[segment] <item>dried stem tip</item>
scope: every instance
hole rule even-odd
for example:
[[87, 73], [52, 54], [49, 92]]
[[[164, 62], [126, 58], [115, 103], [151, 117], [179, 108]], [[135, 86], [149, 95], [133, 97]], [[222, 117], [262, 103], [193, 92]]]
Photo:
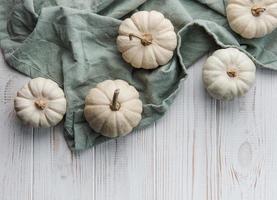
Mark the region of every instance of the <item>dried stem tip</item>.
[[227, 71], [227, 75], [231, 78], [235, 78], [237, 75], [237, 70], [233, 69], [231, 69]]
[[114, 92], [114, 93], [111, 105], [110, 106], [111, 110], [114, 111], [118, 111], [120, 108], [120, 103], [118, 102], [118, 98], [120, 90], [118, 89], [117, 88]]
[[262, 13], [266, 11], [266, 8], [262, 7], [263, 6], [254, 5], [251, 9], [252, 15], [256, 17], [260, 16]]
[[129, 38], [131, 41], [133, 37], [135, 37], [141, 40], [141, 44], [145, 46], [152, 44], [152, 41], [153, 39], [151, 34], [146, 34], [148, 33], [143, 34], [143, 35], [142, 37], [134, 34], [132, 33], [129, 34]]
[[36, 107], [42, 110], [44, 110], [47, 106], [47, 101], [42, 99], [38, 99], [34, 102], [36, 106]]

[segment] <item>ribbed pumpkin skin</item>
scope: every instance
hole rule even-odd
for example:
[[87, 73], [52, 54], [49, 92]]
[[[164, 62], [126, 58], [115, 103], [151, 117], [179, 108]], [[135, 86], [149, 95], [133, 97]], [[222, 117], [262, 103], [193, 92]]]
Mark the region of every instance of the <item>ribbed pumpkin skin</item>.
[[234, 48], [230, 48], [226, 49], [221, 49], [214, 52], [212, 56], [209, 57], [203, 67], [202, 75], [204, 84], [209, 94], [213, 97], [220, 100], [231, 100], [238, 96], [242, 96], [250, 89], [253, 84], [255, 80], [255, 76], [256, 66], [249, 57], [245, 54]]
[[33, 127], [41, 127], [45, 128], [54, 126], [58, 124], [62, 120], [64, 115], [66, 111], [66, 101], [63, 90], [53, 81], [49, 79], [39, 78], [41, 77], [33, 79], [27, 84], [18, 92], [16, 97], [14, 101], [14, 104], [17, 115], [24, 123], [29, 125]]
[[277, 28], [277, 0], [262, 0], [258, 2], [247, 0], [229, 0], [226, 12], [230, 27], [237, 33], [243, 37], [249, 39], [262, 37], [270, 33]]
[[[139, 98], [139, 94], [136, 89], [125, 81], [121, 80], [107, 80], [100, 83], [94, 88], [90, 90], [86, 98], [85, 103], [84, 115], [93, 130], [107, 137], [113, 138], [116, 137], [123, 136], [131, 132], [139, 123], [141, 119], [141, 114], [143, 109], [141, 100]], [[119, 90], [119, 93], [117, 101], [119, 108], [118, 110], [112, 110], [111, 105], [113, 101], [114, 94], [116, 90]]]
[[[129, 18], [125, 19], [122, 23], [119, 28], [119, 35], [117, 39], [117, 46], [123, 57], [126, 62], [130, 63], [133, 67], [138, 68], [150, 69], [157, 68], [158, 66], [167, 64], [172, 57], [175, 49], [177, 45], [177, 37], [172, 24], [168, 19], [166, 19], [162, 13], [155, 11], [141, 11], [136, 13], [135, 13]], [[138, 37], [143, 38], [152, 43], [147, 44], [147, 42], [143, 44], [143, 41]]]

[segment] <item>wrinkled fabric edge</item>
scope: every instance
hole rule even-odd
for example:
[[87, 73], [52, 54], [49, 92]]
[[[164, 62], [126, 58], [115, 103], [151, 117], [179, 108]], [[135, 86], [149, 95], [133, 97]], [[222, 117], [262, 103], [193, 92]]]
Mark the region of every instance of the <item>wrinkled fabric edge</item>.
[[[219, 47], [224, 48], [235, 48], [241, 51], [247, 55], [257, 66], [272, 70], [276, 70], [275, 68], [266, 66], [266, 65], [262, 63], [258, 60], [252, 55], [244, 49], [239, 46], [235, 45], [229, 45], [225, 44], [218, 39], [217, 35], [210, 31], [207, 25], [205, 25], [205, 21], [206, 23], [207, 21], [203, 20], [194, 20], [182, 28], [179, 32], [181, 32], [188, 28], [193, 26], [197, 26], [204, 29], [204, 31], [212, 37], [214, 41]], [[213, 21], [208, 21], [209, 23], [212, 23], [217, 24], [213, 22], [211, 22]], [[277, 64], [277, 60], [276, 59], [275, 63], [276, 61], [276, 65]]]

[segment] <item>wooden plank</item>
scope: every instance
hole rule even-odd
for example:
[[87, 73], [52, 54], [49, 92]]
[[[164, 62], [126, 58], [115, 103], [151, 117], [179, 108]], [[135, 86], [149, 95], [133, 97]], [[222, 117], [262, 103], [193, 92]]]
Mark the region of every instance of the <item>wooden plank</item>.
[[82, 152], [72, 154], [73, 165], [74, 165], [73, 169], [74, 177], [76, 181], [74, 181], [74, 188], [72, 188], [72, 191], [75, 187], [75, 195], [73, 199], [96, 200], [95, 197], [95, 181], [96, 177], [95, 172], [95, 150], [93, 147], [92, 149], [86, 150]]
[[155, 131], [155, 126], [152, 127], [139, 131], [119, 139], [107, 142], [96, 147], [95, 152], [95, 199], [108, 200], [123, 200], [127, 199], [138, 200], [144, 199], [145, 200], [154, 200], [154, 155], [153, 151], [154, 149], [153, 142]]
[[216, 101], [206, 95], [202, 82], [202, 76], [201, 72], [204, 59], [203, 59], [188, 70], [189, 75], [182, 90], [173, 105], [163, 119], [157, 123], [155, 139], [156, 143], [155, 147], [156, 159], [155, 163], [156, 179], [156, 195], [158, 200], [175, 199], [189, 199], [193, 200], [206, 199], [211, 199], [216, 200], [214, 190], [215, 184], [210, 183], [211, 178], [216, 179], [216, 172], [214, 168], [216, 165], [215, 149], [213, 146], [216, 140]]
[[240, 200], [252, 199], [274, 200], [277, 194], [275, 187], [277, 178], [276, 167], [277, 155], [275, 154], [277, 142], [277, 138], [276, 133], [277, 125], [276, 121], [277, 115], [275, 111], [277, 107], [276, 101], [277, 97], [276, 88], [277, 90], [277, 74], [266, 70], [258, 70], [256, 85], [246, 96], [232, 102], [219, 103], [218, 118], [218, 144], [219, 166], [219, 193], [220, 199], [229, 200], [233, 199]]
[[80, 153], [74, 153], [70, 151], [63, 137], [63, 124], [60, 124], [59, 126], [49, 130], [49, 129], [44, 130], [40, 129], [36, 130], [34, 134], [34, 199], [46, 200], [51, 199], [56, 200], [93, 199], [94, 193], [94, 151], [93, 149]]
[[33, 151], [33, 134], [32, 129], [21, 124], [21, 123], [16, 117], [13, 107], [13, 100], [16, 94], [16, 92], [28, 79], [12, 70], [4, 63], [2, 54], [0, 51], [0, 117], [1, 121], [0, 126], [0, 136], [1, 140], [0, 151], [1, 160], [0, 165], [1, 174], [0, 172], [0, 199], [14, 200], [15, 199], [28, 200], [32, 199], [32, 181], [33, 159], [32, 155]]
[[60, 140], [59, 136], [61, 133], [60, 126], [57, 133], [56, 132], [57, 128], [53, 129], [36, 129], [34, 132], [34, 176], [33, 180], [34, 190], [34, 199], [39, 199], [43, 200], [50, 199], [67, 199], [68, 196], [70, 200], [73, 196], [73, 191], [71, 185], [73, 176], [72, 163], [72, 159], [71, 154], [66, 145], [63, 146], [64, 142], [63, 140]]

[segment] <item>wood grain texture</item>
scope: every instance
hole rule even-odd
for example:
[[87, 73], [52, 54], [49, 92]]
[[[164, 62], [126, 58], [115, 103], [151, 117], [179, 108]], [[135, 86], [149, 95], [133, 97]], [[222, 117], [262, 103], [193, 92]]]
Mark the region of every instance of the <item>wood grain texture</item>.
[[0, 199], [6, 200], [23, 199], [32, 199], [32, 194], [33, 186], [32, 188], [33, 168], [33, 133], [31, 128], [23, 126], [16, 117], [13, 107], [13, 99], [17, 91], [27, 80], [27, 78], [8, 68], [5, 64], [1, 53], [0, 58], [0, 117], [1, 121], [0, 128], [0, 136], [1, 140], [0, 151], [0, 159], [1, 157], [0, 166], [0, 185], [1, 183], [0, 192]]
[[276, 112], [277, 106], [276, 102], [277, 94], [275, 93], [277, 76], [276, 72], [265, 70], [258, 70], [256, 85], [246, 96], [232, 102], [224, 103], [220, 103], [218, 107], [218, 137], [219, 173], [220, 177], [219, 181], [220, 191], [219, 195], [220, 199], [266, 199], [270, 200], [276, 198], [275, 182], [276, 176], [276, 165], [277, 157], [274, 151], [277, 143], [276, 130], [277, 126], [276, 121]]
[[160, 121], [149, 127], [122, 138], [104, 143], [84, 152], [72, 153], [68, 148], [64, 140], [62, 124], [52, 129], [34, 129], [26, 127], [17, 119], [13, 110], [13, 99], [17, 90], [23, 86], [29, 79], [7, 67], [0, 55], [0, 117], [1, 121], [0, 128], [1, 143], [0, 148], [1, 161], [0, 166], [0, 199], [7, 200], [112, 200], [169, 200], [179, 200], [183, 199], [196, 200], [202, 199], [209, 200], [275, 200], [277, 195], [275, 187], [277, 180], [277, 158], [276, 154], [277, 136], [276, 132], [277, 128], [277, 73], [266, 70], [258, 70], [256, 84], [246, 96], [231, 102], [221, 102], [210, 98], [203, 87], [201, 71], [202, 65], [206, 58], [202, 59], [188, 70], [189, 75], [175, 101], [167, 113]]

